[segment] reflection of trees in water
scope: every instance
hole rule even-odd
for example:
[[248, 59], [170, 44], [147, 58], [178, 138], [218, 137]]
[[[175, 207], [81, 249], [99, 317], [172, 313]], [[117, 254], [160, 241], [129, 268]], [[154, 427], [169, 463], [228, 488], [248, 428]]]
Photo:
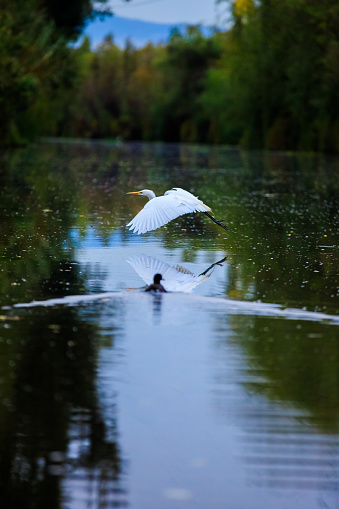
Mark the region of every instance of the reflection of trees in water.
[[49, 298], [65, 297], [68, 295], [82, 295], [88, 293], [101, 292], [103, 283], [106, 277], [107, 273], [102, 267], [100, 263], [81, 265], [78, 262], [61, 259], [51, 261], [49, 269], [49, 277], [39, 281], [41, 296], [45, 301]]
[[[337, 471], [339, 464], [339, 366], [337, 360], [339, 356], [339, 346], [337, 340], [337, 326], [313, 322], [249, 316], [229, 316], [227, 323], [219, 322], [219, 341], [216, 346], [219, 368], [216, 379], [217, 387], [215, 394], [218, 412], [233, 416], [237, 426], [242, 447], [242, 457], [251, 485], [259, 487], [302, 489], [313, 489], [326, 492], [338, 492]], [[222, 340], [225, 326], [236, 332], [235, 340]], [[233, 384], [244, 387], [244, 392], [230, 389]]]
[[40, 291], [44, 299], [55, 297], [62, 297], [75, 294], [84, 294], [86, 281], [84, 274], [80, 275], [78, 263], [76, 262], [63, 259], [58, 259], [56, 260], [51, 260], [49, 264], [49, 273], [48, 278], [41, 279], [39, 282]]
[[238, 437], [242, 450], [241, 458], [245, 465], [249, 482], [256, 487], [265, 487], [281, 489], [305, 489], [338, 492], [337, 472], [339, 464], [339, 441], [336, 435], [319, 434], [316, 423], [312, 424], [308, 415], [304, 416], [302, 412], [294, 409], [282, 408], [281, 406], [255, 399], [255, 403], [247, 402], [246, 409], [240, 409], [237, 417], [238, 425], [241, 430]]
[[[331, 433], [339, 431], [339, 365], [337, 361], [339, 357], [338, 330], [336, 325], [328, 325], [316, 322], [272, 319], [254, 317], [246, 320], [247, 327], [241, 327], [238, 337], [246, 354], [248, 365], [247, 372], [250, 378], [254, 373], [253, 382], [249, 378], [246, 385], [250, 390], [258, 392], [271, 399], [291, 403], [309, 413], [312, 422], [325, 432]], [[237, 323], [244, 321], [245, 317], [237, 317]]]
[[[116, 439], [114, 411], [112, 424], [106, 425], [95, 388], [97, 345], [95, 325], [81, 321], [74, 310], [65, 308], [58, 310], [29, 310], [22, 321], [7, 320], [0, 336], [0, 358], [1, 374], [0, 393], [0, 507], [60, 507], [65, 482], [68, 491], [76, 499], [76, 482], [82, 482], [82, 487], [91, 486], [101, 506], [124, 505], [120, 491], [121, 464]], [[107, 198], [107, 186], [111, 187], [116, 171], [107, 160], [102, 165], [99, 151], [80, 148], [70, 151], [50, 146], [43, 149], [31, 148], [2, 154], [0, 211], [2, 219], [2, 268], [1, 291], [6, 303], [85, 293], [86, 274], [80, 275], [78, 264], [73, 259], [74, 246], [68, 230], [75, 224], [83, 222], [86, 228], [86, 216], [94, 205], [101, 211], [103, 200], [97, 200], [98, 193]], [[95, 198], [92, 191], [94, 177], [97, 184]], [[100, 187], [100, 179], [104, 179], [107, 185]], [[101, 489], [107, 485], [107, 494]]]
[[117, 443], [116, 420], [114, 414], [108, 428], [99, 405], [96, 384], [96, 372], [98, 339], [94, 324], [79, 320], [76, 309], [63, 307], [59, 309], [30, 310], [23, 321], [12, 322], [15, 326], [6, 331], [6, 341], [15, 344], [9, 361], [13, 367], [4, 383], [1, 395], [6, 410], [0, 418], [0, 507], [25, 507], [58, 508], [63, 505], [65, 495], [70, 503], [81, 495], [85, 505], [87, 499], [95, 500], [98, 507], [117, 507], [125, 505], [125, 495], [121, 487], [121, 459]]
[[[85, 237], [86, 226], [91, 227], [94, 221], [99, 231], [108, 237], [112, 227], [107, 214], [112, 202], [110, 195], [117, 172], [117, 154], [110, 150], [103, 163], [101, 148], [86, 146], [77, 146], [66, 149], [56, 144], [22, 149], [0, 154], [1, 169], [0, 174], [0, 211], [2, 238], [0, 249], [2, 265], [0, 288], [5, 304], [15, 301], [24, 301], [44, 298], [40, 281], [51, 279], [51, 273], [56, 271], [58, 262], [72, 263], [74, 256], [74, 242], [69, 234], [71, 227], [78, 226]], [[63, 280], [67, 281], [67, 275], [65, 271]], [[64, 286], [66, 295], [69, 289]], [[92, 221], [94, 213], [97, 219]], [[47, 297], [50, 295], [47, 287]]]

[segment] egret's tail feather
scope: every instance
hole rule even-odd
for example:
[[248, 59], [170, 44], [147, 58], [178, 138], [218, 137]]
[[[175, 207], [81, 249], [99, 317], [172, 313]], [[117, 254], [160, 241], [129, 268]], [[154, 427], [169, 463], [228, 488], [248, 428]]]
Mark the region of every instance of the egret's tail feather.
[[222, 227], [223, 229], [228, 230], [227, 224], [226, 226], [221, 220], [218, 220], [212, 216], [212, 215], [207, 212], [204, 212], [212, 221]]

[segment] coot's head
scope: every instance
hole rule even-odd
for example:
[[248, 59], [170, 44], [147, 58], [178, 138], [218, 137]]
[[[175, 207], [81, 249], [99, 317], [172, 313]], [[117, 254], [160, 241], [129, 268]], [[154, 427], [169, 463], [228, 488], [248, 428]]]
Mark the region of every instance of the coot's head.
[[161, 274], [157, 273], [159, 274], [155, 274], [154, 277], [154, 284], [159, 284], [162, 279], [163, 279]]

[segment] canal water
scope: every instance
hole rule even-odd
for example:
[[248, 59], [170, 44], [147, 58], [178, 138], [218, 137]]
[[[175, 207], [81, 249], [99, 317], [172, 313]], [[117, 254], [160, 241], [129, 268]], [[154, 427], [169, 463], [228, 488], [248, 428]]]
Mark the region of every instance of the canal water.
[[[29, 147], [1, 152], [0, 159], [1, 296], [0, 329], [0, 508], [44, 508], [67, 509], [127, 507], [134, 509], [303, 509], [339, 508], [339, 159], [322, 155], [240, 151], [234, 148], [167, 144], [67, 142], [49, 140]], [[199, 196], [228, 227], [227, 232], [200, 213], [183, 216], [155, 231], [138, 236], [125, 226], [146, 203], [145, 198], [125, 193], [148, 188], [159, 194], [179, 186]], [[143, 291], [156, 272], [162, 273], [168, 293], [155, 295]]]

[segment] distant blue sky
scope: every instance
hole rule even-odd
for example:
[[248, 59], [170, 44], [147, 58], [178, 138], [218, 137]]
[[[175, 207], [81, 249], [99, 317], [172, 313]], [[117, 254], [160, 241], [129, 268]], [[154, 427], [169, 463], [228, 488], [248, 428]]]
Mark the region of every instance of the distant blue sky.
[[113, 12], [117, 15], [122, 17], [154, 22], [161, 23], [184, 23], [210, 25], [219, 24], [224, 17], [226, 7], [226, 3], [216, 6], [215, 0], [131, 0], [128, 2], [121, 0], [109, 0], [109, 4]]
[[[114, 43], [121, 47], [125, 47], [126, 39], [131, 40], [134, 46], [141, 47], [152, 41], [153, 44], [166, 43], [174, 26], [178, 27], [184, 33], [186, 25], [174, 23], [158, 23], [121, 17], [116, 14], [114, 16], [104, 18], [103, 20], [97, 19], [90, 23], [85, 30], [85, 34], [90, 37], [92, 48], [97, 47], [102, 41], [107, 34], [112, 34], [114, 39]], [[202, 26], [203, 33], [207, 36], [211, 34], [211, 29]]]

